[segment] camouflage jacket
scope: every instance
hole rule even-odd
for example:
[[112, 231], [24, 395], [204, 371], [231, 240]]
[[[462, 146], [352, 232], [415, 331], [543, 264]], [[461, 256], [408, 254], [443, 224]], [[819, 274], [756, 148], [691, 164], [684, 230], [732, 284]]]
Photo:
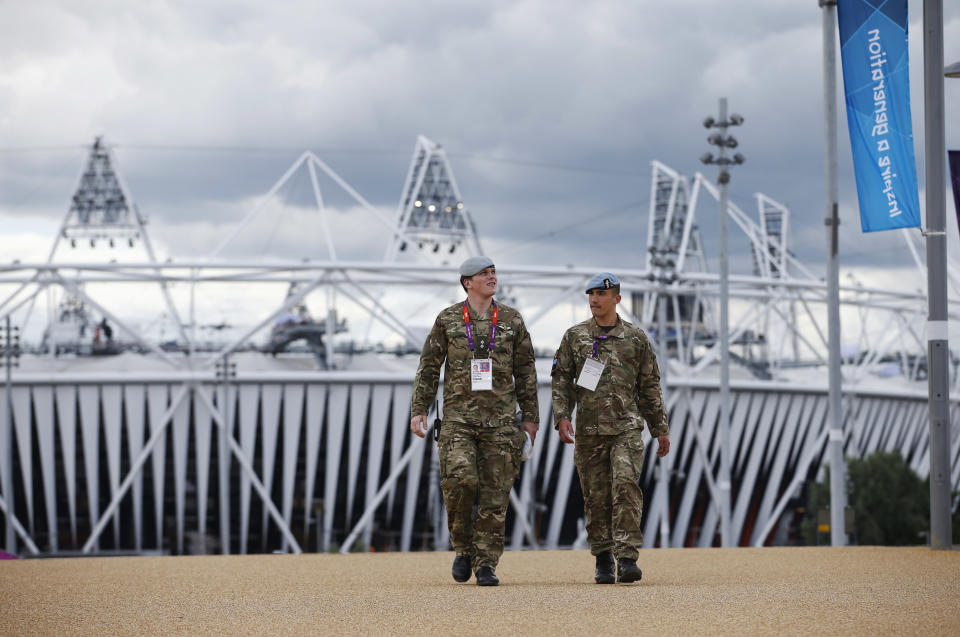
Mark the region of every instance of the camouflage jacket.
[[[471, 308], [470, 314], [475, 347], [474, 354], [470, 351], [461, 301], [440, 312], [423, 347], [413, 389], [411, 416], [426, 415], [437, 391], [441, 366], [444, 370], [443, 403], [443, 420], [448, 421], [483, 424], [492, 426], [514, 422], [518, 401], [524, 421], [539, 423], [535, 357], [530, 337], [519, 311], [498, 302], [498, 325], [493, 352], [488, 352], [492, 323], [492, 305], [482, 317]], [[471, 391], [470, 359], [489, 357], [493, 360], [493, 391]]]
[[618, 323], [607, 333], [609, 338], [597, 341], [598, 358], [605, 366], [595, 391], [590, 391], [576, 384], [585, 359], [592, 356], [594, 339], [604, 334], [593, 317], [566, 330], [554, 359], [552, 373], [552, 396], [555, 424], [564, 419], [571, 419], [575, 405], [577, 409], [577, 432], [589, 435], [614, 435], [633, 429], [642, 429], [645, 419], [652, 436], [668, 434], [668, 424], [663, 403], [657, 360], [646, 333], [618, 317]]

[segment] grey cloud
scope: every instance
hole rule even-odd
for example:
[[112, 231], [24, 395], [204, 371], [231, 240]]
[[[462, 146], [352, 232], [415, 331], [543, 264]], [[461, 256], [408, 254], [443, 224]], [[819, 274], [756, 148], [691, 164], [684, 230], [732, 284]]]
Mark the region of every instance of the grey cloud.
[[[376, 206], [393, 213], [416, 134], [422, 133], [447, 147], [464, 197], [476, 217], [486, 245], [522, 262], [610, 262], [610, 267], [637, 267], [642, 263], [651, 159], [659, 159], [688, 175], [702, 169], [696, 158], [707, 149], [701, 119], [716, 110], [716, 98], [724, 94], [747, 123], [737, 134], [748, 163], [734, 172], [733, 197], [748, 214], [754, 214], [753, 192], [762, 191], [794, 210], [794, 251], [811, 262], [823, 259], [822, 85], [820, 55], [820, 12], [813, 2], [601, 2], [478, 2], [263, 2], [53, 3], [14, 6], [0, 28], [0, 51], [8, 62], [0, 74], [0, 133], [8, 146], [77, 145], [102, 132], [119, 145], [117, 155], [134, 195], [155, 229], [180, 254], [224, 233], [306, 148], [313, 149]], [[81, 160], [71, 153], [0, 154], [0, 212], [56, 216], [71, 191]], [[895, 251], [893, 238], [859, 235], [845, 124], [840, 116], [840, 161], [844, 229], [861, 248], [852, 261], [881, 264]], [[960, 6], [945, 6], [945, 32], [960, 25]], [[351, 205], [336, 189], [324, 189], [331, 208]], [[705, 232], [711, 225], [709, 199], [700, 204]], [[277, 235], [283, 250], [292, 250], [298, 237]], [[960, 58], [960, 46], [947, 42], [947, 59]], [[947, 101], [960, 101], [960, 88], [947, 85]], [[948, 145], [960, 145], [960, 130], [948, 129]], [[172, 245], [189, 227], [198, 230], [179, 246]], [[636, 202], [629, 214], [602, 214]], [[918, 34], [919, 8], [912, 8], [913, 34]], [[595, 222], [568, 227], [601, 214]], [[541, 244], [526, 242], [548, 233]]]

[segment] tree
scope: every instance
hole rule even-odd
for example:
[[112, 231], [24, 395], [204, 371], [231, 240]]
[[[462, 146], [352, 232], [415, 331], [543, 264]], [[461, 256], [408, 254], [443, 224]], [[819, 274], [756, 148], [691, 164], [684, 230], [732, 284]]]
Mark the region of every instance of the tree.
[[913, 545], [922, 543], [921, 533], [929, 533], [929, 504], [930, 498], [929, 483], [921, 478], [912, 470], [898, 451], [888, 452], [879, 451], [861, 460], [854, 460], [849, 463], [850, 493], [850, 504], [855, 510], [858, 543], [864, 545]]
[[[929, 533], [929, 483], [918, 476], [909, 466], [898, 451], [888, 452], [878, 451], [863, 459], [848, 458], [848, 501], [855, 514], [855, 529], [847, 529], [860, 545], [914, 545], [923, 543], [922, 533]], [[807, 544], [816, 544], [816, 515], [818, 509], [829, 505], [829, 466], [823, 482], [811, 484], [808, 494], [808, 517], [802, 525]]]

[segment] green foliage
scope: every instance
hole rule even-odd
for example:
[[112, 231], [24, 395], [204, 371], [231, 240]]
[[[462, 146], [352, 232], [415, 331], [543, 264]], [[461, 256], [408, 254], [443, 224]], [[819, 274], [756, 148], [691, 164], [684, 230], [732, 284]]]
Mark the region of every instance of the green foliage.
[[[855, 527], [846, 531], [852, 534], [851, 539], [861, 545], [914, 545], [924, 543], [922, 533], [929, 533], [929, 486], [909, 466], [898, 451], [888, 452], [878, 451], [863, 459], [847, 458], [848, 482], [848, 504], [854, 509]], [[803, 521], [802, 528], [807, 544], [816, 544], [816, 513], [821, 508], [830, 507], [829, 466], [823, 482], [810, 484], [808, 496], [808, 517]], [[956, 542], [957, 534], [955, 522], [954, 536]]]
[[851, 460], [848, 464], [850, 487], [850, 505], [855, 509], [857, 541], [862, 545], [915, 545], [924, 542], [919, 533], [929, 532], [929, 486], [909, 466], [898, 451], [886, 453], [878, 451], [862, 460]]

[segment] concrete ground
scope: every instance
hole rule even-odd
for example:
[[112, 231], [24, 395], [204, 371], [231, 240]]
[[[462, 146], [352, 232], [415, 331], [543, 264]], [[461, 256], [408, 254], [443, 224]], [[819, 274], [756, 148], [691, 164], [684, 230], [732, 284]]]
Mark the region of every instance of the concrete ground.
[[705, 634], [960, 635], [960, 551], [878, 547], [806, 548], [671, 549], [641, 551], [642, 581], [633, 585], [593, 585], [593, 558], [585, 551], [506, 552], [497, 570], [502, 586], [482, 589], [473, 582], [457, 585], [450, 576], [452, 553], [87, 558], [1, 561], [0, 566], [0, 635], [223, 634], [329, 634], [542, 635], [643, 634], [674, 635]]

